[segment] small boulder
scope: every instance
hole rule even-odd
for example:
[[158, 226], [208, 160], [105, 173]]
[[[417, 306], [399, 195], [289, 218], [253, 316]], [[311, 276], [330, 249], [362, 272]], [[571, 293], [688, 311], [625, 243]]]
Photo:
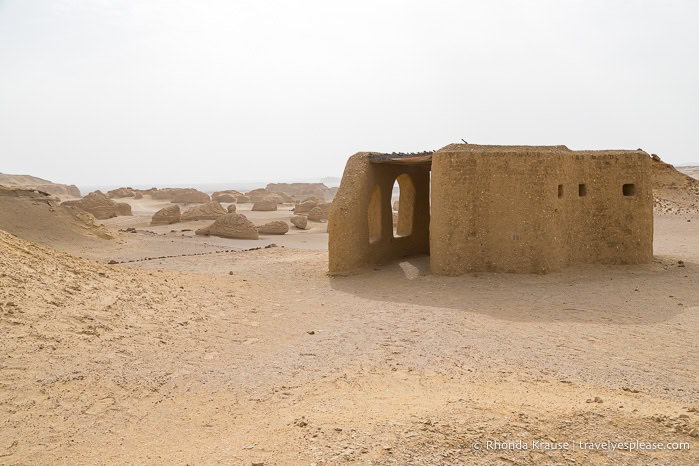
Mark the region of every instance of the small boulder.
[[330, 208], [332, 204], [330, 203], [322, 203], [312, 209], [308, 214], [308, 220], [313, 221], [320, 222], [328, 220]]
[[308, 213], [319, 204], [319, 201], [311, 199], [307, 199], [296, 205], [293, 212], [297, 214], [302, 213]]
[[307, 218], [304, 216], [297, 215], [297, 216], [292, 217], [290, 221], [296, 228], [304, 230], [307, 228]]
[[228, 238], [241, 239], [259, 239], [258, 231], [254, 224], [244, 216], [236, 213], [231, 213], [220, 217], [210, 225], [196, 230], [194, 234], [201, 235], [210, 235]]
[[227, 208], [227, 212], [230, 213], [235, 213], [237, 209], [237, 208], [235, 204], [230, 204]]
[[308, 214], [308, 220], [311, 221], [317, 222], [321, 222], [322, 218], [322, 210], [318, 207], [314, 207]]
[[270, 200], [262, 200], [254, 203], [251, 211], [277, 211], [277, 202]]
[[181, 218], [182, 221], [209, 220], [214, 220], [228, 213], [221, 205], [218, 201], [209, 201], [204, 204], [193, 207], [182, 213]]
[[161, 209], [154, 214], [151, 221], [151, 225], [156, 225], [171, 224], [176, 223], [180, 221], [181, 215], [180, 207], [177, 205], [173, 205]]
[[283, 235], [289, 231], [289, 227], [287, 223], [283, 221], [273, 221], [265, 224], [261, 226], [257, 227], [259, 233], [264, 234]]

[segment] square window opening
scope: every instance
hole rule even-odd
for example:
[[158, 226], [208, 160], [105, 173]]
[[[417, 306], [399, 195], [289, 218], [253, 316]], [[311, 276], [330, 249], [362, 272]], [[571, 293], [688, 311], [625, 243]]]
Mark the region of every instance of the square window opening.
[[635, 184], [623, 184], [622, 189], [623, 195], [626, 197], [634, 197], [636, 193], [635, 188]]

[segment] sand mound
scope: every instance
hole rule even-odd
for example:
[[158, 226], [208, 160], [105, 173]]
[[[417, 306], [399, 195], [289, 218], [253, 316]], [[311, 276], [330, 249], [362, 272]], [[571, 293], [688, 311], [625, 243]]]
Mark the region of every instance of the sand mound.
[[273, 221], [257, 227], [259, 234], [264, 234], [283, 235], [289, 231], [289, 227], [287, 223], [283, 221]]
[[59, 246], [71, 242], [76, 242], [82, 239], [89, 238], [111, 239], [116, 236], [102, 225], [97, 223], [96, 218], [91, 214], [75, 207], [60, 205], [52, 196], [31, 190], [0, 187], [0, 229], [26, 239]]
[[73, 206], [90, 213], [98, 219], [107, 219], [119, 216], [132, 216], [130, 205], [125, 203], [118, 203], [109, 198], [100, 191], [96, 191], [89, 194], [80, 200], [72, 201], [67, 201], [61, 204], [67, 206]]
[[218, 201], [209, 201], [204, 204], [193, 207], [182, 213], [181, 218], [182, 221], [209, 220], [215, 220], [220, 217], [227, 214], [226, 208], [225, 210]]
[[50, 181], [29, 175], [12, 175], [0, 173], [0, 185], [4, 185], [8, 187], [18, 187], [28, 189], [36, 189], [51, 194], [68, 197], [81, 197], [80, 190], [74, 185], [69, 185], [54, 183]]
[[180, 221], [181, 217], [180, 207], [177, 205], [173, 205], [159, 210], [152, 216], [151, 225], [156, 225], [171, 224], [176, 223]]
[[206, 227], [200, 228], [194, 232], [198, 235], [210, 235], [228, 238], [245, 239], [259, 239], [258, 231], [254, 224], [241, 214], [232, 213], [218, 218], [214, 223]]
[[663, 162], [659, 156], [652, 154], [652, 168], [654, 203], [654, 209], [656, 214], [690, 214], [699, 212], [699, 180], [693, 178], [677, 170], [673, 165]]

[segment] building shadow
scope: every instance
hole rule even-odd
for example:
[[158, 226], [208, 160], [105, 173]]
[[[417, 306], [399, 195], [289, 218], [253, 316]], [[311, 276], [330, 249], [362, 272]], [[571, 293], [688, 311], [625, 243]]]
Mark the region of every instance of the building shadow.
[[666, 322], [686, 312], [699, 312], [699, 264], [689, 263], [680, 265], [669, 257], [656, 257], [653, 263], [645, 265], [584, 265], [567, 267], [563, 272], [542, 275], [499, 273], [476, 273], [455, 277], [436, 276], [429, 273], [429, 256], [414, 256], [371, 268], [360, 274], [330, 279], [330, 285], [334, 291], [350, 294], [368, 301], [398, 303], [444, 309], [449, 312], [457, 311], [482, 314], [497, 319], [519, 322], [581, 322], [618, 325], [645, 325]]

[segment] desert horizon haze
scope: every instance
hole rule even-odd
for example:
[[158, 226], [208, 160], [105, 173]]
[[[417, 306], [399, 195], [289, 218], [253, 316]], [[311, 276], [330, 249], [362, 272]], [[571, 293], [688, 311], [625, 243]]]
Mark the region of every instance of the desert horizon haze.
[[566, 144], [572, 149], [635, 149], [640, 147], [676, 165], [699, 164], [699, 112], [699, 62], [698, 2], [659, 2], [592, 1], [482, 2], [370, 1], [336, 2], [260, 2], [132, 0], [62, 0], [39, 2], [0, 0], [0, 172], [39, 176], [56, 182], [92, 186], [223, 183], [227, 181], [317, 179], [341, 174], [346, 158], [357, 151], [423, 151], [463, 139], [482, 144]]

